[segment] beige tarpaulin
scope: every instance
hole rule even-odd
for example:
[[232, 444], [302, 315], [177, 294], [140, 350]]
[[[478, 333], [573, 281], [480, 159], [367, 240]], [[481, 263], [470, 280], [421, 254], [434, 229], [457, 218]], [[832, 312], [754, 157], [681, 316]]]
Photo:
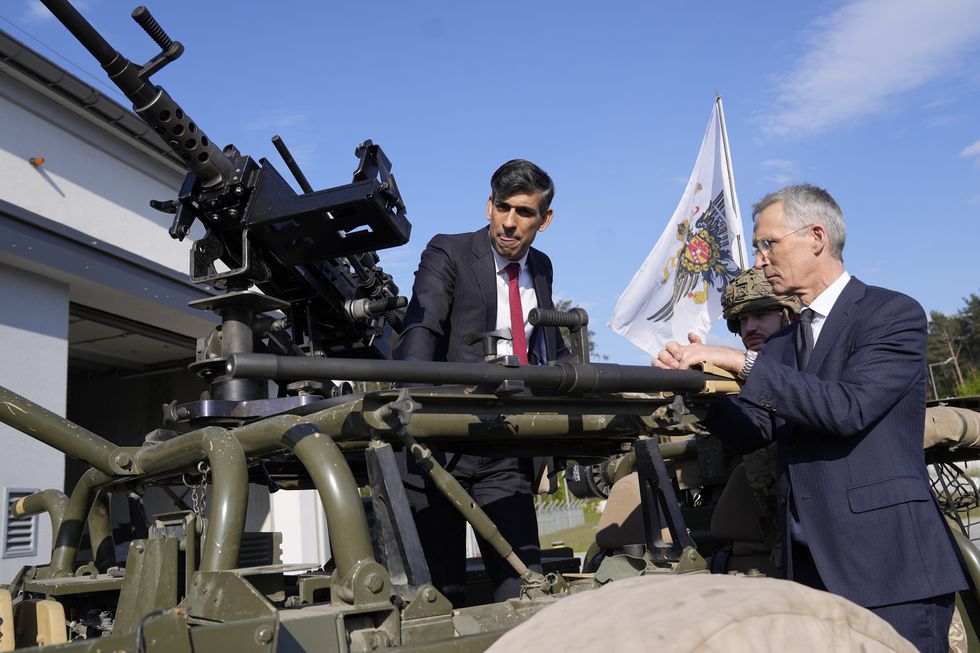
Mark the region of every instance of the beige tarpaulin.
[[927, 409], [924, 439], [924, 447], [929, 448], [933, 446], [962, 447], [980, 448], [980, 412], [967, 409], [948, 406], [935, 406]]
[[915, 653], [916, 649], [881, 618], [843, 598], [785, 580], [702, 574], [647, 576], [613, 582], [597, 590], [576, 594], [555, 603], [504, 635], [487, 653], [595, 653], [599, 651], [620, 651], [662, 653], [763, 653], [851, 651]]

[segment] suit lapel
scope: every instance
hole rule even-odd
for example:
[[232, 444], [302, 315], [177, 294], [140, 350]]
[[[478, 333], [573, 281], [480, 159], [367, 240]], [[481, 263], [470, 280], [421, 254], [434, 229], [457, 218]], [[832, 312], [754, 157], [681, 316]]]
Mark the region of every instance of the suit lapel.
[[540, 270], [541, 266], [538, 260], [538, 251], [531, 249], [528, 256], [529, 271], [532, 276], [533, 285], [536, 293], [538, 306], [545, 309], [553, 309], [554, 307], [551, 300], [546, 277]]
[[866, 285], [862, 282], [852, 277], [836, 301], [821, 330], [819, 339], [815, 345], [807, 367], [811, 372], [816, 373], [828, 354], [837, 344], [838, 338], [849, 322], [856, 303], [864, 297]]
[[[541, 271], [544, 266], [540, 265], [538, 252], [532, 248], [529, 252], [527, 260], [539, 308], [552, 310], [554, 307], [548, 286], [546, 275]], [[551, 357], [557, 349], [557, 344], [554, 340], [555, 329], [540, 329], [541, 333], [540, 337], [544, 337], [545, 349], [544, 353], [546, 358]], [[538, 334], [532, 333], [531, 343]], [[539, 330], [536, 326], [535, 331]]]
[[484, 315], [484, 332], [495, 330], [497, 314], [496, 271], [489, 238], [488, 228], [483, 228], [474, 233], [472, 243], [473, 271], [483, 299]]
[[782, 364], [795, 369], [797, 368], [796, 351], [796, 344], [798, 335], [799, 323], [794, 321], [787, 335], [783, 340], [782, 347], [779, 351], [779, 359]]

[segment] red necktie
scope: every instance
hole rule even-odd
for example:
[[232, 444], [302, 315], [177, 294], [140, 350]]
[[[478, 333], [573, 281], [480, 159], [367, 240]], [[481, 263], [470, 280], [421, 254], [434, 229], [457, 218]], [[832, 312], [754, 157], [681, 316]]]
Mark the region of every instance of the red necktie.
[[520, 263], [513, 262], [504, 268], [508, 276], [508, 288], [513, 350], [514, 354], [518, 357], [521, 364], [528, 364], [526, 336], [525, 334], [523, 313], [518, 282]]

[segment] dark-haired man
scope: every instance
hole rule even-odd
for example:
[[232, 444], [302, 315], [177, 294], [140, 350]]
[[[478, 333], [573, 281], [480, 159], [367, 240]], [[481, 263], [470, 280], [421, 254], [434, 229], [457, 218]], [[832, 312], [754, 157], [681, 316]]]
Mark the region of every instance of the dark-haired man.
[[[435, 236], [423, 251], [395, 358], [402, 360], [483, 362], [483, 346], [471, 336], [505, 328], [512, 329], [512, 340], [499, 340], [497, 355], [515, 355], [525, 364], [567, 358], [567, 351], [557, 328], [531, 328], [526, 318], [533, 307], [552, 309], [552, 266], [549, 257], [531, 246], [538, 233], [546, 231], [552, 220], [553, 181], [541, 168], [526, 160], [511, 160], [501, 166], [491, 177], [491, 192], [485, 212], [490, 225], [475, 232]], [[489, 515], [524, 563], [540, 572], [540, 555], [531, 488], [541, 470], [530, 459], [481, 457], [441, 451], [434, 454]], [[463, 606], [465, 575], [465, 521], [409, 458], [404, 476], [406, 488], [434, 585], [458, 607]], [[515, 571], [484, 541], [479, 542], [497, 601], [518, 596], [521, 582]]]
[[732, 413], [708, 427], [726, 442], [745, 451], [779, 441], [780, 475], [779, 510], [783, 531], [786, 572], [791, 579], [836, 593], [874, 611], [923, 651], [945, 651], [955, 592], [967, 586], [948, 532], [931, 493], [922, 450], [925, 409], [926, 316], [918, 303], [902, 294], [862, 283], [845, 272], [842, 256], [846, 230], [840, 208], [826, 190], [800, 184], [769, 194], [755, 206], [754, 249], [757, 263], [776, 293], [797, 295], [804, 307], [796, 324], [771, 336], [760, 353], [700, 344], [669, 343], [653, 363], [662, 367], [684, 369], [703, 360], [738, 374], [745, 381]]

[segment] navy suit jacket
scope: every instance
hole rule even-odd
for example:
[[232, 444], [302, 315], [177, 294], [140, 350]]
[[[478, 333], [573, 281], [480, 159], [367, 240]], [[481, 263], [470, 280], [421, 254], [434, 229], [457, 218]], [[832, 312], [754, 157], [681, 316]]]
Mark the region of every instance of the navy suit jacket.
[[[450, 235], [437, 235], [429, 242], [422, 255], [413, 286], [413, 295], [404, 318], [400, 342], [394, 353], [395, 359], [429, 361], [478, 362], [484, 361], [482, 346], [479, 342], [469, 344], [469, 336], [495, 330], [497, 315], [496, 270], [487, 227], [474, 232]], [[553, 269], [550, 258], [532, 247], [526, 257], [540, 309], [553, 309], [552, 290]], [[569, 355], [558, 328], [534, 328], [527, 347], [541, 362], [567, 359]]]
[[[797, 370], [795, 351], [796, 323], [769, 338], [737, 398], [721, 405], [709, 418], [709, 427], [735, 448], [746, 451], [778, 440], [781, 472], [778, 503], [785, 539], [788, 544], [788, 495], [791, 490], [807, 544], [827, 589], [866, 607], [913, 601], [964, 589], [968, 587], [949, 534], [930, 489], [923, 451], [925, 404], [927, 321], [920, 304], [904, 295], [851, 279], [828, 315], [804, 373]], [[788, 574], [792, 577], [791, 547], [784, 546]]]

